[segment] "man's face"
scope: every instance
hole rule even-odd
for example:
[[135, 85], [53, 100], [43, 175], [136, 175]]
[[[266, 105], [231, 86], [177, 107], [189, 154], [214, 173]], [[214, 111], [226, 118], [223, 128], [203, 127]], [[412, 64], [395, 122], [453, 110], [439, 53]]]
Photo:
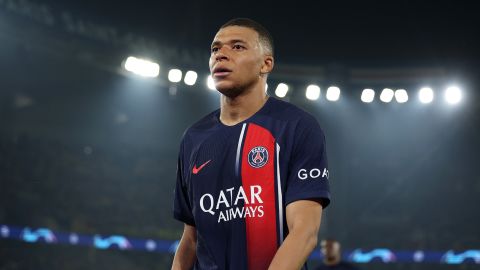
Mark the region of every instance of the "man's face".
[[246, 27], [236, 26], [229, 26], [219, 30], [214, 38], [211, 48], [211, 56], [209, 62], [210, 71], [215, 83], [216, 89], [223, 94], [230, 97], [234, 97], [239, 95], [247, 88], [252, 85], [260, 79], [260, 75], [264, 59], [264, 55], [259, 40], [258, 33], [254, 30]]
[[338, 242], [330, 240], [325, 240], [321, 242], [321, 249], [322, 253], [327, 260], [328, 261], [333, 261], [340, 257], [341, 256], [340, 251], [340, 245]]

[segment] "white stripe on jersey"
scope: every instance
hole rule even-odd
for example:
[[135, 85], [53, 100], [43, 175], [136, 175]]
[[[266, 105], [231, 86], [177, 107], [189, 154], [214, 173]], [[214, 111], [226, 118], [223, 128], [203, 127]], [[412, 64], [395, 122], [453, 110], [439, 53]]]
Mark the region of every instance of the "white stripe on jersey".
[[246, 125], [246, 123], [244, 123], [242, 127], [241, 133], [239, 139], [237, 148], [236, 161], [235, 169], [235, 173], [237, 176], [238, 178], [239, 174], [239, 166], [240, 152], [243, 139], [245, 129]]
[[279, 228], [279, 232], [280, 246], [283, 242], [283, 202], [282, 191], [280, 174], [279, 161], [279, 157], [280, 147], [277, 142], [276, 145], [276, 151], [277, 179], [277, 184], [278, 204], [278, 208]]

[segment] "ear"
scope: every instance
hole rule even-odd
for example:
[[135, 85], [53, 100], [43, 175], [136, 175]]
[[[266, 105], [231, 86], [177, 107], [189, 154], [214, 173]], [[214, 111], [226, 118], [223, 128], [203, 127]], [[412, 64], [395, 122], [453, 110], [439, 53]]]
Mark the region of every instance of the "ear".
[[269, 55], [265, 55], [263, 61], [262, 66], [260, 71], [261, 75], [270, 73], [273, 69], [274, 65], [274, 60], [273, 56]]

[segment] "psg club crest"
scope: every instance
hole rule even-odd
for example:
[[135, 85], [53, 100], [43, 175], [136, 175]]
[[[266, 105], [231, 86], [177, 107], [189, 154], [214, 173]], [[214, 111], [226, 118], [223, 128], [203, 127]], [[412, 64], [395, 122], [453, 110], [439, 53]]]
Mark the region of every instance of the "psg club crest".
[[248, 161], [251, 166], [255, 168], [260, 168], [264, 166], [267, 163], [268, 159], [268, 152], [266, 148], [262, 146], [258, 146], [251, 149], [248, 155]]

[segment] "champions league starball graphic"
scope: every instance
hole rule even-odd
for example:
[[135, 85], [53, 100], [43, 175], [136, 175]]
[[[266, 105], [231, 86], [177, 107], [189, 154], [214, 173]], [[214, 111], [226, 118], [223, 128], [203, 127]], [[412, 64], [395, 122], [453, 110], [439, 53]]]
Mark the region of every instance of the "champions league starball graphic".
[[[175, 241], [146, 239], [138, 239], [131, 237], [116, 235], [105, 236], [95, 235], [84, 235], [73, 232], [59, 232], [46, 228], [39, 228], [33, 229], [29, 227], [19, 227], [0, 224], [0, 241], [3, 239], [14, 239], [25, 242], [32, 243], [75, 245], [89, 246], [100, 249], [139, 250], [147, 252], [174, 253], [178, 247], [179, 241]], [[343, 256], [347, 261], [364, 264], [369, 263], [414, 263], [418, 264], [425, 263], [456, 264], [480, 264], [480, 250], [446, 251], [428, 251], [424, 250], [406, 251], [393, 250], [382, 248], [367, 250], [357, 249], [344, 251]], [[311, 253], [310, 260], [321, 260], [318, 253]], [[75, 241], [71, 240], [74, 235]]]

